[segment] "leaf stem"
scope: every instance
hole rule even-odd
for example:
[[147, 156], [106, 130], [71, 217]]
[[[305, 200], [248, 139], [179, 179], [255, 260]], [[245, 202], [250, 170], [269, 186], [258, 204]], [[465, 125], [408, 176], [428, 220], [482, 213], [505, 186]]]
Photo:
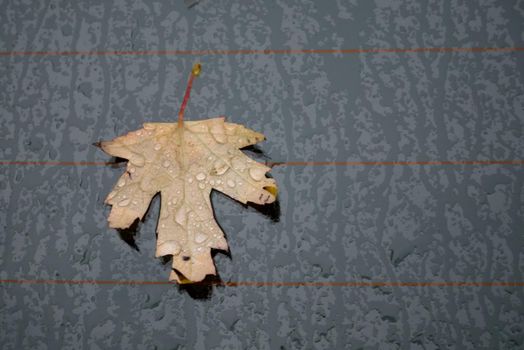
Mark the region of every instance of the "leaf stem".
[[178, 114], [178, 126], [180, 129], [183, 125], [183, 122], [184, 112], [188, 101], [190, 96], [190, 94], [192, 87], [193, 81], [195, 77], [199, 76], [199, 75], [201, 71], [201, 65], [200, 63], [196, 63], [193, 67], [188, 81], [183, 101]]

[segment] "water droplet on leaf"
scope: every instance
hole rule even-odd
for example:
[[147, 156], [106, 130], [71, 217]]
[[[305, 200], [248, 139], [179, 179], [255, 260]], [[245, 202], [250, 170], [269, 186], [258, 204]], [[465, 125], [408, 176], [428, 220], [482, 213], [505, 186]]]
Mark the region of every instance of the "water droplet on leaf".
[[262, 180], [265, 176], [265, 172], [262, 168], [254, 167], [249, 169], [249, 174], [252, 179], [258, 181]]
[[131, 200], [129, 199], [125, 199], [121, 201], [117, 204], [121, 207], [124, 207], [128, 205], [129, 205]]
[[195, 236], [195, 242], [201, 244], [199, 243], [203, 243], [207, 238], [207, 235], [206, 235], [202, 233], [197, 233]]

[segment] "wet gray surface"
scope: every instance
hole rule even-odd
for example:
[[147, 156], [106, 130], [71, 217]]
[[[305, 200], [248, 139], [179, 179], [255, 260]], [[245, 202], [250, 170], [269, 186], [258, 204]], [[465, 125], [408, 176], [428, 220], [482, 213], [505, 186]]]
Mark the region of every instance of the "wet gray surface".
[[[110, 160], [90, 143], [138, 129], [143, 121], [174, 121], [191, 66], [198, 59], [203, 65], [203, 75], [196, 81], [187, 112], [189, 120], [221, 115], [267, 135], [260, 148], [274, 161], [396, 161], [524, 159], [524, 52], [433, 53], [159, 56], [0, 56], [0, 159], [6, 161], [103, 161]], [[280, 187], [281, 218], [277, 224], [252, 208], [246, 208], [221, 195], [212, 196], [217, 217], [228, 237], [232, 259], [219, 253], [214, 259], [223, 280], [269, 282], [389, 281], [393, 282], [442, 281], [523, 282], [524, 261], [524, 167], [512, 165], [467, 166], [287, 166], [275, 167], [272, 172]], [[520, 349], [524, 342], [524, 291], [522, 287], [215, 287], [209, 300], [196, 299], [174, 285], [33, 285], [1, 283], [0, 288], [0, 342], [3, 349], [110, 348], [169, 349], [361, 349]], [[4, 1], [0, 2], [0, 51], [320, 49], [443, 47], [524, 47], [524, 1], [330, 1], [201, 1], [189, 10], [182, 1]], [[169, 267], [154, 259], [154, 236], [160, 200], [155, 200], [135, 239], [140, 251], [132, 250], [105, 221], [110, 209], [101, 203], [123, 169], [100, 166], [0, 165], [0, 279], [167, 280]]]

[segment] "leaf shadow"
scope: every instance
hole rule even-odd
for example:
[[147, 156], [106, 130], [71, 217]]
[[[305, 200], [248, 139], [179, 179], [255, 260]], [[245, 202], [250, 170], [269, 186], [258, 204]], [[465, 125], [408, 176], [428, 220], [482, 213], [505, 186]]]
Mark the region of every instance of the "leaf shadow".
[[245, 155], [251, 155], [255, 157], [261, 158], [265, 160], [269, 160], [270, 158], [259, 146], [255, 145], [250, 145], [239, 149], [244, 152], [248, 154]]
[[131, 225], [130, 227], [123, 229], [116, 229], [119, 235], [120, 239], [121, 239], [132, 248], [138, 252], [140, 252], [140, 250], [137, 244], [136, 243], [136, 239], [138, 235], [139, 231], [138, 228], [140, 219], [139, 221], [138, 217]]
[[281, 213], [280, 202], [278, 196], [277, 198], [273, 203], [269, 204], [262, 205], [249, 202], [245, 205], [242, 206], [246, 207], [250, 207], [254, 209], [263, 215], [267, 217], [272, 221], [276, 223], [280, 222]]

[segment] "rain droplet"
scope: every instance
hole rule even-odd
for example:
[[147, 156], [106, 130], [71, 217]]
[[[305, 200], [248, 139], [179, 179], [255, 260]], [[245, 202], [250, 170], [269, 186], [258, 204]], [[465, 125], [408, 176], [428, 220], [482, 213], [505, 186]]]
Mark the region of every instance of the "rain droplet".
[[196, 179], [199, 181], [201, 181], [205, 179], [206, 177], [206, 175], [205, 174], [201, 172], [202, 173], [198, 173], [196, 176]]
[[162, 146], [159, 144], [155, 144], [154, 149], [154, 150], [159, 151], [160, 150]]
[[162, 163], [163, 167], [168, 168], [170, 166], [171, 162], [168, 160], [166, 160]]
[[202, 233], [198, 233], [196, 234], [194, 239], [196, 243], [200, 243], [199, 244], [204, 242], [208, 238], [207, 235], [206, 235]]
[[214, 168], [217, 174], [218, 175], [222, 175], [229, 169], [229, 165], [224, 162], [220, 160], [218, 160], [218, 161], [214, 163]]
[[218, 143], [224, 144], [227, 140], [227, 136], [226, 136], [224, 128], [222, 124], [215, 124], [211, 126], [210, 131], [213, 137], [216, 141]]
[[227, 185], [232, 188], [235, 187], [236, 184], [235, 183], [233, 180], [229, 179], [228, 181], [227, 179]]
[[265, 171], [261, 168], [254, 167], [249, 169], [249, 174], [252, 179], [258, 181], [262, 180], [265, 176]]
[[125, 179], [120, 179], [118, 182], [118, 187], [122, 187], [125, 186], [126, 182]]
[[188, 182], [191, 183], [193, 182], [193, 178], [188, 178]]
[[149, 130], [153, 130], [157, 127], [153, 124], [149, 123], [146, 123], [143, 125], [144, 129]]
[[128, 171], [131, 173], [135, 173], [136, 169], [133, 167], [129, 167]]
[[121, 201], [117, 204], [121, 207], [124, 207], [130, 204], [131, 200], [129, 199], [125, 199]]
[[205, 188], [205, 184], [203, 183], [199, 183], [198, 187], [201, 189], [204, 189]]

